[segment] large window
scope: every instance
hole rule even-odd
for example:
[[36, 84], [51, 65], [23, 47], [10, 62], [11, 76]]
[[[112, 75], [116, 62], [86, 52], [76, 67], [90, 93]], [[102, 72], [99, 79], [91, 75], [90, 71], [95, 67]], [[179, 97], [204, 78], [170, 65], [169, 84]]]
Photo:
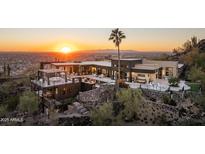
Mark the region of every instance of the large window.
[[63, 90], [62, 94], [65, 95], [66, 93], [66, 88], [63, 88]]
[[55, 91], [56, 95], [58, 95], [58, 88], [56, 88]]
[[96, 73], [96, 67], [92, 67], [92, 69], [91, 67], [92, 73]]
[[145, 74], [138, 74], [138, 77], [145, 77]]
[[168, 76], [173, 76], [173, 69], [174, 68], [168, 67], [166, 69], [165, 75]]

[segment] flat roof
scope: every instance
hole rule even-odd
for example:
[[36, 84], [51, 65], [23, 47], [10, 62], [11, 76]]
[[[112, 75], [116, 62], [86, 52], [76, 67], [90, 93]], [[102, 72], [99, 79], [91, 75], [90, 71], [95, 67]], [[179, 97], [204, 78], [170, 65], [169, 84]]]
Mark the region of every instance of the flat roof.
[[58, 63], [52, 63], [53, 65], [58, 66], [63, 66], [78, 65], [97, 65], [102, 66], [111, 67], [111, 62], [109, 61], [82, 61], [84, 62], [76, 63], [72, 62]]
[[156, 70], [160, 68], [162, 68], [158, 65], [146, 64], [137, 64], [136, 66], [131, 69], [145, 70]]
[[47, 81], [44, 82], [40, 80], [31, 80], [31, 82], [43, 88], [47, 88], [55, 86], [59, 86], [63, 85], [72, 84], [72, 81], [67, 80], [69, 81], [65, 82], [65, 79], [59, 77], [56, 81], [55, 76], [54, 78], [53, 76], [54, 80], [50, 80], [50, 84], [49, 85]]
[[57, 69], [39, 69], [40, 72], [47, 73], [47, 74], [52, 73], [56, 73], [65, 72], [63, 70]]
[[165, 66], [171, 66], [176, 65], [174, 66], [178, 65], [178, 61], [169, 61], [155, 60], [151, 60], [143, 59], [143, 64], [158, 64], [162, 66], [162, 67]]
[[109, 61], [86, 61], [82, 62], [83, 65], [87, 65], [85, 64], [90, 65], [90, 64], [93, 65], [97, 65], [104, 66], [111, 67], [111, 62]]
[[[134, 69], [138, 69], [151, 70], [155, 70], [160, 68], [161, 67], [168, 66], [172, 67], [176, 66], [180, 67], [182, 65], [178, 65], [178, 61], [163, 61], [153, 60], [149, 60], [143, 59], [143, 62], [142, 64], [138, 64], [134, 67], [132, 68]], [[100, 66], [111, 67], [112, 65], [111, 66], [111, 61], [84, 61], [80, 62], [60, 62], [52, 63], [52, 65], [59, 66], [73, 66], [71, 65], [76, 66], [95, 65]], [[121, 61], [129, 61], [142, 60], [141, 58], [133, 58], [131, 59], [127, 58], [129, 59], [124, 58], [126, 59], [121, 59]], [[118, 60], [116, 59], [111, 59], [114, 60]]]
[[[120, 61], [130, 61], [143, 60], [140, 58], [124, 58], [120, 59]], [[111, 59], [114, 60], [119, 60], [117, 59]]]

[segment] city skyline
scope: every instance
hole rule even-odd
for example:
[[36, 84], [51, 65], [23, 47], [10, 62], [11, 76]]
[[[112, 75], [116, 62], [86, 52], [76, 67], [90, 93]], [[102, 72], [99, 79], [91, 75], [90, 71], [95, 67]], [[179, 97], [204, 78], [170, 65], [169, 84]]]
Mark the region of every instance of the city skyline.
[[[11, 28], [13, 29], [5, 28], [0, 28], [0, 52], [4, 51], [8, 51], [42, 52], [51, 52], [49, 51], [58, 52], [67, 52], [83, 50], [94, 50], [111, 49], [115, 49], [114, 44], [110, 41], [107, 40], [113, 28]], [[185, 28], [149, 28], [120, 28], [126, 34], [126, 39], [122, 41], [121, 48], [123, 50], [151, 51], [170, 51], [174, 48], [178, 47], [191, 37], [196, 36], [200, 39], [205, 38], [205, 29], [193, 28], [189, 29]]]

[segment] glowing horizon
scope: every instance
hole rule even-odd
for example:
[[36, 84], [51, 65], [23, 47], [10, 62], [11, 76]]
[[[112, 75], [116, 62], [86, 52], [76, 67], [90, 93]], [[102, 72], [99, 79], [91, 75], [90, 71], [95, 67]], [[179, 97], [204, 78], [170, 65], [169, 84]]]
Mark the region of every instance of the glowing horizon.
[[[95, 50], [112, 49], [116, 49], [112, 41], [107, 41], [112, 28], [74, 28], [46, 28], [42, 29], [36, 28], [32, 29], [22, 28], [0, 28], [0, 52], [4, 51], [7, 52], [62, 52], [62, 48], [67, 47], [72, 52], [86, 50]], [[192, 29], [163, 29], [159, 28], [157, 29], [127, 28], [120, 29], [124, 32], [127, 38], [123, 40], [121, 46], [120, 45], [121, 50], [151, 51], [171, 51], [172, 49], [182, 45], [186, 40], [191, 38], [192, 36], [196, 36], [200, 39], [205, 38], [205, 29], [198, 29], [200, 28]]]

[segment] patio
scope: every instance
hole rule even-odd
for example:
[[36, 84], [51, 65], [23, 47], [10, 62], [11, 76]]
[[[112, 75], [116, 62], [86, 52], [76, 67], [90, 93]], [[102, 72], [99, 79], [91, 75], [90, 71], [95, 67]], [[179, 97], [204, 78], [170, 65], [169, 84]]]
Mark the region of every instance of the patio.
[[161, 91], [168, 91], [166, 90], [175, 91], [190, 90], [190, 87], [187, 85], [186, 85], [185, 81], [181, 80], [180, 81], [178, 87], [170, 87], [168, 81], [169, 80], [158, 79], [156, 80], [155, 81], [148, 84], [133, 83], [127, 82], [125, 83], [129, 85], [129, 87], [134, 89], [139, 88], [154, 90]]
[[[43, 81], [43, 79], [35, 80], [31, 81], [34, 83], [40, 86], [44, 87], [48, 87], [60, 85], [67, 84], [74, 82], [79, 82], [80, 77], [81, 79], [81, 81], [86, 83], [93, 84], [95, 84], [97, 88], [98, 86], [99, 88], [100, 84], [105, 83], [112, 85], [116, 84], [115, 83], [115, 80], [102, 74], [100, 75], [93, 74], [91, 75], [84, 75], [70, 74], [65, 74], [62, 72], [61, 71], [60, 77], [50, 77], [49, 80], [49, 85], [47, 81]], [[180, 81], [178, 87], [170, 87], [167, 79], [158, 79], [154, 81], [149, 83], [144, 83], [128, 82], [124, 82], [129, 85], [130, 88], [136, 89], [138, 88], [147, 89], [159, 91], [177, 91], [190, 90], [190, 86], [189, 86], [182, 80]], [[66, 75], [67, 81], [65, 81], [65, 75]]]

